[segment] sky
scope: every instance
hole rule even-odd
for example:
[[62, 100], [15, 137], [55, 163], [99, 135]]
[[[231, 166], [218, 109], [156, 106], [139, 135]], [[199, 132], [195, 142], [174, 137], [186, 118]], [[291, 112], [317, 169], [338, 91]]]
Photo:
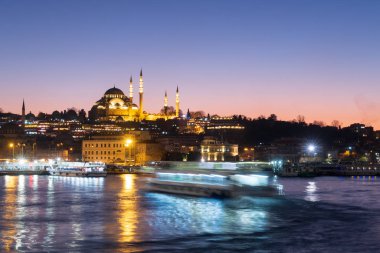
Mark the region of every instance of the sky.
[[154, 113], [162, 108], [166, 89], [170, 105], [174, 105], [176, 85], [180, 88], [181, 109], [193, 111], [201, 110], [211, 114], [225, 115], [240, 114], [255, 118], [261, 115], [268, 116], [274, 112], [280, 120], [291, 120], [302, 114], [307, 122], [322, 121], [328, 124], [337, 119], [344, 125], [358, 122], [380, 128], [380, 1], [370, 0], [205, 0], [138, 0], [134, 1], [50, 0], [0, 0], [0, 108], [6, 112], [21, 113], [22, 98], [26, 103], [26, 110], [36, 114], [41, 111], [50, 113], [55, 110], [62, 110], [73, 107], [88, 110], [114, 84], [127, 94], [130, 75], [136, 80], [135, 99], [138, 91], [137, 82], [140, 67], [144, 74], [144, 110]]

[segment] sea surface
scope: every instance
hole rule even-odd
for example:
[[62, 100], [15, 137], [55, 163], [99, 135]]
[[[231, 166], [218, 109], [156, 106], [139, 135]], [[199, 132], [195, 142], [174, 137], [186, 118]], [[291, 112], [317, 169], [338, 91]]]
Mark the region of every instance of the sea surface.
[[104, 178], [78, 178], [43, 176], [0, 176], [0, 252], [11, 252], [235, 252], [380, 252], [380, 178], [372, 177], [353, 177], [279, 178], [277, 182], [283, 185], [283, 195], [276, 198], [262, 198], [244, 197], [236, 199], [220, 199], [189, 197], [154, 193], [145, 193], [140, 189], [144, 179], [135, 175], [111, 175]]

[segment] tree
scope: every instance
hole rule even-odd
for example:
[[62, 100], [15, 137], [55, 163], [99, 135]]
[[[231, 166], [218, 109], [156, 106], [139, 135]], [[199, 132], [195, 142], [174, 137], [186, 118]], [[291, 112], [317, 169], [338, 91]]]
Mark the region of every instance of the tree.
[[82, 123], [86, 121], [86, 113], [84, 109], [81, 109], [78, 114], [78, 119], [79, 117], [80, 122], [82, 122]]
[[271, 114], [268, 118], [268, 120], [275, 121], [277, 121], [277, 115], [273, 114]]
[[341, 123], [337, 120], [333, 120], [331, 124], [331, 126], [338, 128], [342, 127], [341, 126]]
[[66, 120], [74, 120], [78, 119], [78, 117], [77, 112], [73, 109], [69, 109], [66, 114]]
[[201, 118], [205, 117], [205, 112], [203, 111], [196, 111], [194, 112], [190, 112], [192, 118]]
[[266, 119], [264, 115], [261, 115], [256, 119], [261, 120], [265, 120]]
[[325, 125], [326, 124], [322, 121], [317, 121], [316, 119], [313, 123], [313, 125], [318, 125], [316, 126], [324, 127]]
[[53, 120], [60, 120], [61, 118], [61, 113], [60, 112], [56, 110], [56, 111], [53, 112], [52, 115], [51, 114]]
[[45, 120], [46, 118], [46, 114], [42, 112], [39, 112], [38, 116], [37, 117], [38, 120]]
[[189, 109], [188, 110], [186, 116], [186, 117], [188, 120], [191, 119], [191, 115]]
[[164, 106], [160, 111], [161, 114], [166, 115], [174, 115], [175, 113], [175, 108], [173, 106], [169, 106], [165, 108]]
[[298, 115], [296, 119], [297, 122], [300, 123], [305, 123], [306, 121], [305, 120], [305, 116], [301, 115]]

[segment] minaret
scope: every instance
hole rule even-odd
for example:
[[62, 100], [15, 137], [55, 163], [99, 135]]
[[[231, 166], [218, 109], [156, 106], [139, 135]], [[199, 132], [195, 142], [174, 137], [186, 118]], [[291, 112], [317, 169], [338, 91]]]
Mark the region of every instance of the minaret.
[[22, 116], [21, 121], [22, 119], [22, 124], [25, 124], [25, 103], [23, 98], [22, 111]]
[[142, 68], [140, 72], [139, 87], [139, 114], [140, 120], [142, 120], [143, 114], [143, 79]]
[[132, 105], [133, 101], [133, 84], [132, 75], [130, 78], [129, 91], [130, 102]]
[[179, 90], [177, 85], [176, 96], [176, 105], [175, 109], [176, 117], [179, 117], [179, 105], [180, 107], [179, 102], [180, 104], [179, 95]]
[[131, 121], [132, 117], [132, 113], [133, 99], [133, 83], [132, 76], [130, 77], [129, 92], [129, 97], [130, 101], [128, 110], [129, 114], [129, 118]]
[[167, 115], [168, 101], [167, 93], [165, 90], [164, 104], [164, 111], [165, 115]]

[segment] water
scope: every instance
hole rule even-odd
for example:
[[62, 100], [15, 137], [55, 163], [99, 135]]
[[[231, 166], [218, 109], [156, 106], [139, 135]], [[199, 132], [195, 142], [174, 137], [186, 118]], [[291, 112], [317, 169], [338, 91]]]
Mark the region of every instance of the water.
[[137, 252], [141, 251], [168, 252], [175, 251], [198, 252], [229, 252], [233, 251], [250, 252], [379, 252], [380, 240], [380, 178], [368, 177], [349, 178], [327, 177], [302, 179], [298, 178], [278, 179], [284, 187], [285, 197], [264, 199], [247, 197], [227, 200], [188, 197], [151, 193], [145, 193], [140, 190], [141, 178], [134, 175], [122, 175], [103, 178], [74, 178], [39, 176], [0, 176], [0, 251], [51, 252]]

